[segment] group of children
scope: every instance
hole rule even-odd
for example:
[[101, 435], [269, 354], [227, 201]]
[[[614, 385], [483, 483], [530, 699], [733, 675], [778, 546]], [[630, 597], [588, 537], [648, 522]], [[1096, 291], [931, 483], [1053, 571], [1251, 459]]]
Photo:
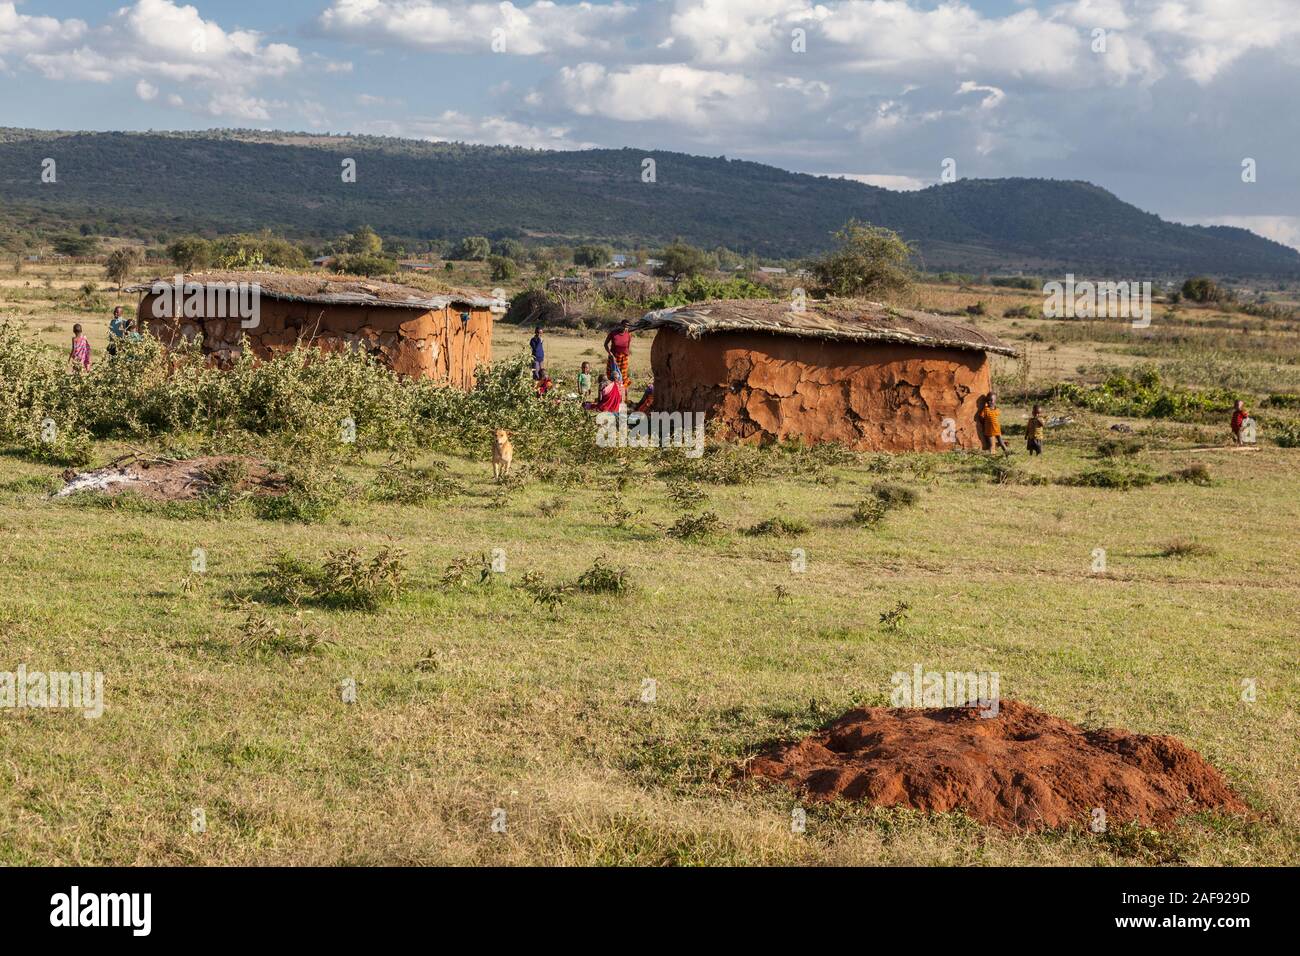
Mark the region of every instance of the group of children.
[[[996, 394], [991, 393], [982, 409], [978, 412], [977, 417], [985, 437], [989, 441], [990, 450], [999, 449], [1005, 454], [1011, 454], [1010, 450], [1003, 437], [1000, 425], [1000, 414], [1001, 410], [998, 406]], [[1040, 406], [1034, 405], [1025, 430], [1028, 451], [1030, 455], [1042, 455], [1043, 437], [1045, 427]]]
[[[589, 361], [582, 361], [577, 377], [578, 397], [584, 409], [597, 412], [644, 412], [649, 410], [653, 402], [653, 383], [647, 385], [641, 397], [634, 406], [629, 406], [628, 400], [631, 332], [626, 320], [606, 336], [607, 363], [605, 371], [594, 379]], [[545, 369], [545, 349], [542, 326], [536, 326], [529, 344], [532, 361], [532, 372], [539, 396], [546, 396], [555, 385]]]
[[[113, 316], [109, 321], [107, 353], [111, 356], [117, 354], [119, 342], [130, 340], [133, 341], [141, 339], [141, 333], [131, 320], [123, 315], [122, 307], [114, 307]], [[91, 348], [80, 323], [73, 325], [73, 339], [69, 359], [70, 368], [74, 371], [81, 372], [88, 371], [91, 366]]]

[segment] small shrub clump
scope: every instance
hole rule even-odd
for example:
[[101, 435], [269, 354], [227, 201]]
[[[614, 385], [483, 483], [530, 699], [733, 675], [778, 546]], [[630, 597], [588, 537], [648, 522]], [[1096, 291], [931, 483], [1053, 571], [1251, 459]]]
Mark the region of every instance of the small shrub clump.
[[810, 527], [805, 521], [775, 517], [766, 519], [744, 530], [744, 534], [751, 536], [768, 536], [795, 537], [807, 533]]
[[682, 516], [667, 530], [667, 534], [671, 537], [682, 540], [693, 540], [711, 536], [721, 532], [721, 521], [716, 513], [707, 510], [696, 515], [690, 514]]

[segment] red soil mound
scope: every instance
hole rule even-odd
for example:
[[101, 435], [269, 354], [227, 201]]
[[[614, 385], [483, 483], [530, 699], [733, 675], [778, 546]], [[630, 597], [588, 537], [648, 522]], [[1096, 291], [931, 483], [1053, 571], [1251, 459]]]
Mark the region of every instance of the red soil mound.
[[1227, 786], [1219, 771], [1174, 737], [1135, 734], [1119, 729], [1086, 730], [1026, 705], [1003, 700], [996, 717], [983, 718], [975, 708], [920, 709], [870, 708], [852, 710], [823, 730], [797, 743], [781, 745], [747, 765], [744, 775], [781, 781], [820, 801], [843, 797], [882, 806], [902, 806], [930, 812], [963, 811], [973, 818], [999, 827], [1029, 829], [1089, 826], [1094, 808], [1102, 808], [1111, 823], [1135, 821], [1161, 827], [1184, 815], [1211, 808], [1244, 813], [1246, 808]]

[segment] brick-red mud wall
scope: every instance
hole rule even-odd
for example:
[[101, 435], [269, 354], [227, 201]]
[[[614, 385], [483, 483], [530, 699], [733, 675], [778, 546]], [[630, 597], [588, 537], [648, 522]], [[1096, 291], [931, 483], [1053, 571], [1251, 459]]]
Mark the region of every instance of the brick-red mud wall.
[[859, 450], [899, 451], [952, 450], [954, 443], [944, 442], [944, 418], [954, 419], [956, 447], [975, 448], [981, 446], [975, 418], [979, 400], [990, 392], [989, 362], [984, 352], [879, 343], [850, 343], [743, 332], [724, 332], [691, 339], [672, 329], [659, 329], [652, 347], [656, 411], [704, 411], [708, 420], [721, 419], [730, 438], [748, 441], [800, 438], [810, 443], [836, 440]]
[[262, 298], [257, 326], [245, 330], [238, 319], [153, 317], [153, 295], [145, 295], [138, 309], [147, 329], [167, 344], [202, 333], [204, 353], [220, 364], [227, 364], [238, 355], [242, 333], [247, 335], [254, 354], [262, 359], [291, 350], [299, 339], [328, 352], [361, 347], [374, 353], [389, 367], [403, 375], [431, 378], [468, 388], [472, 386], [474, 367], [491, 361], [492, 314], [486, 309], [471, 309], [469, 324], [462, 326], [459, 307], [430, 311], [385, 307], [323, 305]]

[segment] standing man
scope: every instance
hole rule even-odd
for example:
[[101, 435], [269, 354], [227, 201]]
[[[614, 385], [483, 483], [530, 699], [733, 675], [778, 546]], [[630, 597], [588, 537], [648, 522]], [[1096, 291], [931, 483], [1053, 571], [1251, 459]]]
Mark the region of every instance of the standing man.
[[541, 380], [544, 366], [544, 345], [542, 337], [542, 326], [538, 325], [535, 329], [535, 333], [529, 342], [533, 362], [532, 373], [534, 380]]

